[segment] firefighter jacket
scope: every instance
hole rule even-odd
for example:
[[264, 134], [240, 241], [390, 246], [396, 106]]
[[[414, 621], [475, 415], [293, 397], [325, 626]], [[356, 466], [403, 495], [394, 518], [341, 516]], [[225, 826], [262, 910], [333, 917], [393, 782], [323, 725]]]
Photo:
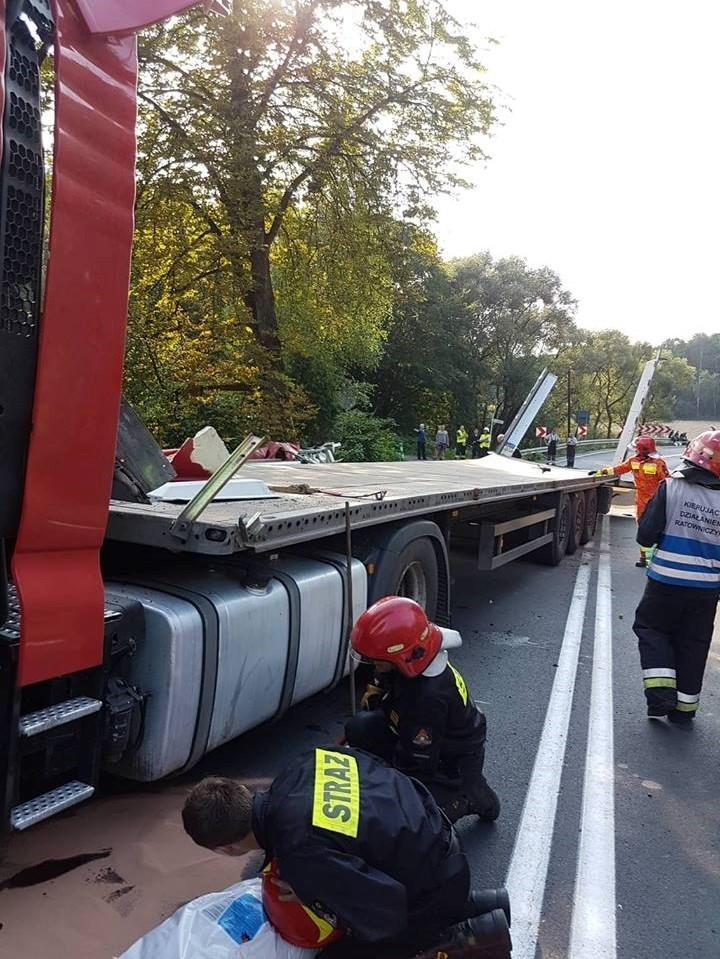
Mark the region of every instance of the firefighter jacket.
[[617, 476], [631, 472], [636, 488], [636, 511], [638, 520], [657, 490], [660, 483], [670, 475], [665, 462], [662, 458], [654, 456], [640, 456], [634, 455], [622, 463], [612, 468], [613, 475]]
[[487, 431], [483, 430], [479, 436], [478, 445], [481, 450], [489, 450], [491, 442], [491, 434]]
[[638, 530], [638, 542], [643, 546], [657, 545], [648, 572], [648, 578], [670, 585], [710, 589], [720, 589], [720, 481], [705, 470], [689, 468], [662, 483], [640, 520]]
[[383, 710], [397, 739], [393, 764], [407, 774], [428, 782], [437, 776], [442, 759], [446, 757], [479, 753], [484, 749], [486, 724], [484, 715], [475, 705], [460, 674], [449, 662], [447, 652], [440, 651], [428, 668], [419, 677], [409, 678], [395, 670], [389, 673], [377, 674], [374, 682], [382, 692], [376, 704]]
[[290, 884], [299, 900], [331, 924], [365, 941], [377, 941], [399, 935], [412, 921], [413, 913], [422, 914], [424, 906], [448, 885], [468, 894], [470, 881], [467, 859], [459, 850], [452, 829], [425, 787], [368, 754], [346, 748], [317, 749], [300, 757], [276, 778], [269, 790], [253, 797], [253, 831], [268, 860], [277, 859], [281, 879]]

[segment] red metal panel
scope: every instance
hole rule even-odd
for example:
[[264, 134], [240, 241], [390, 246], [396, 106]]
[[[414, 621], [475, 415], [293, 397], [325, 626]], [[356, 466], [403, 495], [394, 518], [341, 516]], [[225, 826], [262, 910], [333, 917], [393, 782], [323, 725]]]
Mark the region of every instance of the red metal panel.
[[0, 0], [0, 157], [2, 157], [3, 145], [3, 129], [5, 98], [5, 81], [4, 83], [7, 50], [6, 45], [6, 0]]
[[230, 0], [151, 0], [85, 0], [74, 0], [88, 29], [94, 34], [119, 34], [136, 32], [145, 26], [162, 21], [202, 3], [211, 11], [219, 13], [227, 13], [230, 9]]
[[121, 387], [133, 225], [137, 64], [135, 38], [107, 39], [92, 36], [69, 3], [54, 3], [58, 37], [55, 43], [56, 93], [54, 177], [49, 263], [40, 336], [38, 370], [21, 521], [13, 558], [13, 575], [20, 595], [22, 614], [20, 682], [25, 685], [100, 664], [102, 657], [103, 625], [103, 588], [98, 559], [105, 529], [112, 478]]

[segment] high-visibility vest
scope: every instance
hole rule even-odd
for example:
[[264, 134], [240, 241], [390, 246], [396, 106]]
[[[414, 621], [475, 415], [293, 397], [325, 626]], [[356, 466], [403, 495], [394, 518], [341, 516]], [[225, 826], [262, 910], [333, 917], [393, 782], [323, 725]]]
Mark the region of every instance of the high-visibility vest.
[[465, 445], [467, 443], [468, 435], [466, 430], [462, 427], [457, 430], [456, 439], [457, 444]]
[[479, 445], [481, 449], [489, 449], [491, 440], [490, 432], [482, 432], [479, 441]]
[[671, 478], [666, 481], [666, 523], [648, 571], [649, 578], [671, 585], [711, 589], [720, 589], [720, 490], [693, 484], [679, 478]]

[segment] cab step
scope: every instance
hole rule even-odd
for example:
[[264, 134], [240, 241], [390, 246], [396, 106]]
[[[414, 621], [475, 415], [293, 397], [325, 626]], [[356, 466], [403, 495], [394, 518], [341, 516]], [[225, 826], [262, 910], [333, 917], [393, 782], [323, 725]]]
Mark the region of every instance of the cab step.
[[91, 797], [96, 789], [92, 786], [78, 781], [71, 781], [64, 785], [18, 805], [12, 808], [10, 815], [10, 825], [13, 830], [20, 831], [30, 827], [67, 809]]
[[19, 736], [28, 737], [34, 736], [56, 727], [64, 725], [97, 712], [102, 708], [102, 701], [85, 696], [81, 696], [27, 714], [20, 717], [18, 726]]

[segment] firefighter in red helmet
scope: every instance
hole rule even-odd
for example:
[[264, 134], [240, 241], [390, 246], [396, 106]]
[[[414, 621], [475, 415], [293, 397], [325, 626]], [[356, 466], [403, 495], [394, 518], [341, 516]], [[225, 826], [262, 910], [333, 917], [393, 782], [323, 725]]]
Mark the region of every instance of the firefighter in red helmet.
[[[623, 462], [611, 468], [605, 468], [600, 471], [602, 475], [613, 475], [617, 476], [632, 472], [635, 488], [635, 495], [636, 517], [639, 522], [648, 504], [657, 490], [661, 482], [667, 478], [669, 474], [665, 461], [657, 455], [655, 440], [650, 436], [640, 436], [634, 441], [635, 453]], [[641, 546], [640, 553], [640, 558], [636, 565], [644, 568], [647, 564], [646, 552]]]
[[638, 543], [647, 548], [657, 544], [650, 564], [645, 591], [636, 612], [633, 628], [638, 640], [649, 718], [668, 717], [671, 721], [689, 726], [698, 708], [705, 666], [711, 641], [720, 591], [720, 431], [706, 431], [690, 442], [684, 453], [685, 464], [661, 485], [642, 515], [638, 529]]
[[450, 664], [440, 629], [429, 621], [421, 607], [410, 599], [394, 596], [379, 600], [360, 616], [351, 633], [352, 654], [357, 658], [374, 666], [374, 676], [363, 697], [361, 711], [347, 721], [345, 731], [348, 744], [374, 753], [425, 784], [452, 823], [467, 815], [476, 815], [486, 821], [494, 821], [500, 813], [500, 801], [483, 776], [486, 729], [486, 716], [477, 708], [460, 673]]

